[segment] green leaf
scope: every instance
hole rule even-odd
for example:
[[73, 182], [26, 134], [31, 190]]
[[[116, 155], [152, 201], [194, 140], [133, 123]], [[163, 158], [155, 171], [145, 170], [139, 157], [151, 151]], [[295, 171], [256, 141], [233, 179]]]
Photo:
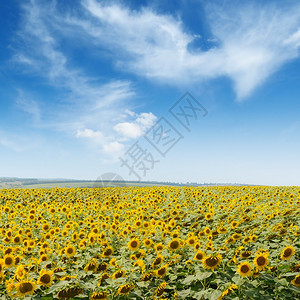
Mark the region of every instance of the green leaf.
[[188, 276], [181, 282], [185, 285], [190, 285], [194, 280], [195, 282], [196, 278], [194, 275], [190, 275]]
[[187, 295], [188, 297], [191, 293], [191, 289], [186, 289], [188, 290], [178, 291], [177, 293], [179, 297], [179, 298], [183, 299], [187, 298]]
[[67, 281], [59, 281], [59, 282], [51, 286], [47, 292], [47, 293], [51, 293], [57, 291], [63, 287], [65, 287], [69, 285], [69, 282]]
[[211, 272], [200, 272], [202, 273], [197, 273], [196, 275], [196, 279], [200, 280], [200, 281], [210, 277], [213, 273]]
[[211, 300], [217, 300], [222, 294], [222, 292], [218, 290], [216, 290], [208, 294], [208, 299]]

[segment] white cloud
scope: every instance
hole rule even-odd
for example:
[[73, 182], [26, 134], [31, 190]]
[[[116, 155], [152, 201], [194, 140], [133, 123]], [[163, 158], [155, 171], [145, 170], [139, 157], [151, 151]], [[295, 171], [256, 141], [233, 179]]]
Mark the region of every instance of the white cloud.
[[114, 130], [121, 135], [121, 139], [134, 139], [139, 137], [143, 135], [147, 129], [151, 127], [154, 123], [156, 119], [157, 119], [155, 115], [150, 112], [151, 113], [147, 113], [135, 114], [136, 119], [131, 122], [123, 122], [119, 123], [114, 126]]
[[260, 4], [250, 4], [231, 1], [221, 7], [215, 4], [207, 4], [206, 11], [213, 35], [209, 40], [217, 41], [214, 47], [206, 51], [199, 49], [189, 52], [189, 47], [198, 35], [187, 32], [180, 20], [168, 15], [159, 14], [149, 8], [144, 8], [139, 11], [132, 11], [123, 5], [117, 3], [99, 2], [95, 0], [84, 0], [83, 4], [90, 17], [84, 20], [70, 17], [66, 20], [69, 25], [78, 27], [89, 36], [93, 37], [95, 43], [118, 53], [118, 60], [117, 65], [124, 70], [133, 72], [145, 77], [174, 85], [199, 84], [204, 80], [221, 76], [227, 76], [233, 80], [234, 86], [238, 99], [246, 98], [271, 75], [275, 72], [286, 62], [299, 56], [298, 48], [300, 43], [299, 29], [300, 25], [300, 4], [296, 2], [289, 6], [284, 7], [270, 3]]
[[114, 130], [122, 135], [126, 138], [137, 138], [142, 135], [142, 131], [139, 125], [135, 123], [125, 122], [121, 123], [118, 123], [118, 124], [114, 126]]
[[[125, 88], [113, 93], [107, 93], [104, 97], [101, 91], [101, 84], [75, 67], [71, 68], [68, 58], [60, 49], [55, 36], [80, 39], [89, 47], [97, 47], [107, 51], [116, 66], [126, 72], [131, 72], [153, 80], [177, 86], [200, 84], [205, 80], [225, 76], [232, 79], [238, 100], [246, 98], [285, 63], [299, 56], [300, 34], [300, 4], [296, 3], [282, 7], [273, 3], [258, 4], [230, 1], [221, 6], [217, 4], [205, 4], [206, 14], [212, 34], [207, 40], [208, 44], [213, 42], [215, 46], [207, 50], [197, 49], [190, 50], [192, 43], [199, 38], [200, 31], [193, 34], [188, 31], [180, 19], [166, 14], [159, 14], [149, 7], [145, 7], [140, 10], [132, 10], [118, 2], [107, 2], [92, 0], [82, 0], [82, 10], [80, 16], [69, 13], [62, 15], [54, 5], [41, 4], [35, 1], [26, 6], [26, 20], [24, 28], [20, 34], [21, 38], [27, 41], [28, 51], [15, 54], [15, 59], [44, 73], [55, 86], [69, 89], [71, 100], [93, 99], [95, 107], [99, 108], [131, 97], [135, 94], [127, 81], [117, 81], [118, 89], [122, 83]], [[114, 80], [110, 85], [113, 90]]]
[[120, 153], [124, 148], [124, 145], [116, 141], [115, 141], [104, 145], [103, 147], [103, 151], [106, 153], [111, 155], [112, 154]]
[[82, 138], [97, 139], [101, 139], [103, 138], [103, 134], [102, 133], [98, 131], [94, 131], [90, 129], [86, 129], [82, 130], [78, 130], [76, 134], [77, 139], [78, 138]]
[[[63, 91], [63, 95], [59, 101], [56, 99], [51, 103], [42, 106], [27, 95], [26, 91], [19, 89], [19, 96], [16, 101], [17, 106], [25, 112], [32, 115], [36, 122], [36, 126], [62, 131], [79, 138], [85, 138], [88, 143], [93, 143], [103, 149], [106, 143], [111, 147], [118, 148], [113, 142], [114, 138], [111, 134], [111, 123], [123, 119], [119, 117], [124, 108], [128, 106], [128, 100], [134, 96], [135, 92], [130, 81], [117, 79], [101, 80], [90, 76], [69, 60], [68, 56], [60, 45], [59, 34], [64, 31], [64, 26], [56, 28], [57, 23], [64, 23], [64, 17], [59, 14], [54, 4], [42, 4], [33, 0], [23, 5], [24, 13], [23, 25], [18, 34], [18, 43], [15, 47], [15, 54], [12, 59], [13, 62], [20, 64], [33, 72], [44, 78], [49, 86], [53, 87], [59, 92]], [[72, 39], [77, 38], [73, 35]], [[39, 102], [43, 102], [41, 98]]]

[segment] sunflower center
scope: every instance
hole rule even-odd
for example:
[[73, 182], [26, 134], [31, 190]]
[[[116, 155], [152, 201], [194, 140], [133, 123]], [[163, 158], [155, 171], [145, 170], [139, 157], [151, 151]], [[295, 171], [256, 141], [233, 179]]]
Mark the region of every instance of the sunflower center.
[[257, 263], [260, 267], [261, 266], [265, 265], [266, 261], [265, 257], [261, 256], [259, 258], [258, 256]]
[[177, 241], [172, 241], [170, 245], [171, 248], [173, 249], [177, 249], [179, 246], [179, 242]]
[[251, 256], [251, 253], [249, 252], [242, 252], [242, 256], [243, 258], [247, 258]]
[[11, 257], [7, 257], [5, 260], [5, 264], [7, 265], [11, 265], [13, 262], [12, 258]]
[[199, 260], [203, 259], [203, 255], [200, 253], [199, 252], [196, 256], [197, 259]]
[[209, 267], [213, 267], [217, 265], [219, 261], [218, 258], [214, 257], [210, 257], [212, 258], [208, 258], [206, 259], [206, 263]]
[[120, 293], [126, 294], [127, 293], [131, 290], [131, 287], [128, 285], [126, 285], [122, 287], [120, 291]]
[[118, 271], [115, 276], [117, 278], [118, 278], [122, 277], [123, 273], [124, 272]]
[[131, 243], [131, 247], [136, 248], [138, 244], [137, 241], [132, 241]]
[[300, 283], [300, 276], [298, 276], [295, 280], [295, 284], [299, 285]]
[[68, 248], [67, 251], [68, 254], [72, 254], [73, 253], [73, 249], [72, 248]]
[[164, 275], [166, 271], [165, 268], [162, 268], [158, 270], [158, 274], [160, 275]]
[[106, 251], [105, 249], [104, 255], [106, 256], [110, 256], [112, 254], [112, 250], [111, 249], [107, 249]]
[[107, 266], [107, 265], [103, 263], [104, 264], [99, 264], [98, 269], [97, 267], [98, 271], [101, 271], [106, 270]]
[[42, 282], [46, 284], [50, 283], [51, 279], [50, 275], [48, 274], [44, 274], [43, 276], [42, 274], [41, 280], [40, 278], [41, 282]]
[[288, 248], [288, 249], [285, 250], [283, 255], [284, 257], [288, 257], [292, 254], [292, 250]]
[[249, 267], [247, 265], [243, 265], [241, 268], [241, 272], [243, 273], [247, 273], [249, 271]]
[[159, 257], [155, 259], [154, 264], [155, 265], [159, 265], [161, 262], [161, 258]]
[[31, 292], [33, 288], [32, 284], [29, 282], [24, 282], [26, 283], [22, 283], [20, 286], [20, 292], [24, 294], [28, 292]]
[[95, 269], [95, 265], [91, 263], [92, 264], [89, 264], [87, 269], [90, 271], [94, 270]]

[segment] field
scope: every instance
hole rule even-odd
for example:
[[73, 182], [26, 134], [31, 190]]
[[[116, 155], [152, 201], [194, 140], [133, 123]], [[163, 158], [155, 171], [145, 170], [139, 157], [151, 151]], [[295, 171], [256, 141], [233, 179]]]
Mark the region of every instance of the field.
[[70, 188], [36, 189], [0, 189], [0, 299], [10, 299], [21, 297], [36, 299], [205, 299], [300, 299], [300, 209], [300, 187], [165, 187], [150, 187]]

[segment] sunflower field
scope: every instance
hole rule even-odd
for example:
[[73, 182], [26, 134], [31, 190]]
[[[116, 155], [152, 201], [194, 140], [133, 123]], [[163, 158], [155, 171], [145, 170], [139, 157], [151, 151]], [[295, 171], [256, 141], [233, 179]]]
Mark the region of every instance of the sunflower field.
[[0, 190], [0, 299], [118, 299], [300, 299], [300, 294], [300, 204], [300, 187], [270, 187], [260, 186], [214, 187], [130, 187], [104, 188], [4, 189]]

